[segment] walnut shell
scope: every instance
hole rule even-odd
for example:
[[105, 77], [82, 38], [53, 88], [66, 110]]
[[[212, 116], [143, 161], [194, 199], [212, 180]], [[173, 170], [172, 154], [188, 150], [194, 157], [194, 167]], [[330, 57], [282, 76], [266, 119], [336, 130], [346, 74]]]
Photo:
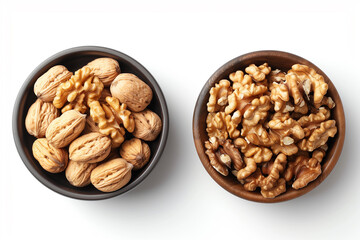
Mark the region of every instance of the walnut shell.
[[34, 92], [36, 96], [44, 101], [48, 102], [52, 102], [56, 95], [57, 87], [62, 83], [66, 81], [71, 78], [72, 74], [72, 73], [67, 70], [67, 68], [61, 65], [57, 65], [51, 68], [45, 73], [37, 79], [34, 85]]
[[109, 58], [99, 58], [94, 60], [87, 64], [87, 66], [91, 69], [95, 76], [97, 76], [104, 85], [105, 86], [110, 86], [112, 82], [121, 71], [118, 63], [116, 60]]
[[90, 163], [78, 162], [70, 160], [67, 167], [65, 171], [65, 175], [70, 184], [77, 187], [83, 187], [89, 185], [91, 181], [90, 180], [91, 171], [97, 166], [97, 163]]
[[29, 134], [34, 136], [37, 138], [41, 138], [45, 136], [46, 130], [51, 122], [59, 116], [59, 112], [57, 108], [54, 107], [52, 103], [42, 101], [41, 99], [37, 99], [31, 106], [28, 111], [25, 121], [25, 126]]
[[92, 184], [99, 190], [105, 192], [112, 192], [118, 190], [124, 186], [130, 181], [131, 177], [131, 171], [133, 166], [125, 160], [121, 158], [116, 158], [103, 163], [96, 167], [91, 173], [90, 179]]
[[125, 103], [130, 110], [134, 112], [139, 112], [145, 109], [150, 103], [152, 99], [153, 94], [151, 89], [148, 85], [133, 74], [127, 73], [123, 73], [118, 75], [112, 83], [110, 87], [111, 95], [119, 99], [121, 103]]
[[87, 116], [86, 119], [85, 127], [83, 131], [83, 134], [87, 134], [93, 132], [99, 132], [99, 128], [92, 118], [91, 116]]
[[71, 143], [74, 139], [78, 137], [85, 127], [86, 115], [81, 113], [76, 110], [69, 110], [61, 115], [61, 116], [53, 120], [48, 127], [46, 131], [46, 138], [51, 145], [57, 148], [61, 148], [66, 146]]
[[151, 111], [147, 109], [143, 111], [138, 113], [132, 113], [134, 118], [135, 124], [135, 128], [133, 132], [131, 133], [137, 138], [139, 138], [146, 141], [151, 141], [155, 140], [161, 131], [162, 127], [162, 122], [160, 118], [156, 113]]
[[94, 133], [89, 133], [82, 136], [76, 139], [70, 144], [69, 149], [69, 156], [70, 160], [79, 162], [83, 162], [92, 163], [99, 162], [105, 159], [109, 154], [111, 150], [111, 139], [106, 136], [102, 134], [97, 132], [92, 132]]
[[120, 154], [122, 158], [131, 163], [134, 167], [133, 169], [136, 170], [140, 169], [147, 164], [150, 158], [150, 150], [149, 145], [137, 138], [133, 138], [131, 139], [126, 141], [121, 145], [120, 150]]
[[35, 159], [39, 162], [43, 169], [44, 169], [49, 172], [54, 173], [58, 173], [64, 171], [68, 163], [68, 155], [66, 150], [64, 149], [60, 149], [56, 148], [49, 144], [49, 142], [45, 139], [47, 138], [40, 138], [36, 140], [35, 140], [32, 147], [33, 155]]

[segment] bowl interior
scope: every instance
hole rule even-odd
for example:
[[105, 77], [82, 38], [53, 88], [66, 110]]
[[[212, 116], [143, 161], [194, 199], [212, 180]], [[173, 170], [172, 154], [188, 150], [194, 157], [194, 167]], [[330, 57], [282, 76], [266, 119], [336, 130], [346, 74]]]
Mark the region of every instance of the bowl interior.
[[[204, 86], [199, 96], [195, 107], [193, 119], [193, 131], [194, 141], [200, 160], [207, 171], [214, 180], [226, 190], [236, 195], [245, 199], [260, 202], [278, 202], [292, 199], [308, 192], [321, 183], [328, 175], [336, 164], [341, 152], [345, 135], [345, 117], [341, 100], [333, 84], [323, 71], [307, 60], [295, 55], [289, 53], [277, 51], [259, 51], [246, 54], [238, 57], [230, 61], [218, 69], [210, 78]], [[218, 173], [210, 164], [205, 151], [204, 143], [208, 138], [206, 130], [207, 104], [209, 97], [209, 90], [216, 83], [222, 79], [228, 79], [229, 74], [238, 70], [243, 70], [249, 65], [253, 63], [257, 65], [262, 65], [265, 61], [268, 63], [272, 70], [279, 69], [286, 72], [290, 69], [292, 65], [298, 63], [307, 65], [315, 69], [315, 71], [323, 76], [329, 87], [327, 95], [332, 97], [337, 106], [332, 111], [332, 118], [336, 120], [338, 131], [334, 138], [329, 138], [328, 144], [329, 148], [322, 163], [322, 174], [316, 180], [312, 182], [306, 187], [299, 190], [295, 190], [288, 186], [286, 192], [273, 199], [267, 199], [262, 197], [259, 190], [252, 192], [247, 192], [232, 174], [225, 177]]]
[[[166, 103], [164, 97], [160, 88], [155, 80], [145, 68], [133, 59], [126, 55], [115, 50], [99, 47], [80, 47], [66, 50], [55, 55], [46, 60], [35, 69], [30, 75], [24, 84], [18, 95], [17, 102], [15, 103], [13, 123], [14, 137], [20, 155], [25, 164], [35, 177], [41, 182], [53, 190], [64, 195], [81, 199], [103, 199], [118, 195], [125, 192], [134, 187], [144, 179], [155, 165], [159, 158], [164, 148], [168, 131], [168, 115]], [[33, 89], [35, 81], [50, 68], [55, 65], [64, 65], [69, 71], [74, 72], [85, 65], [89, 62], [100, 57], [109, 57], [118, 60], [122, 73], [132, 73], [136, 75], [150, 86], [153, 92], [153, 98], [148, 108], [157, 113], [163, 121], [163, 127], [162, 131], [156, 140], [151, 142], [147, 142], [151, 150], [151, 157], [149, 163], [140, 170], [132, 172], [132, 177], [129, 183], [123, 188], [111, 193], [104, 193], [98, 190], [90, 184], [89, 186], [81, 188], [75, 187], [69, 184], [65, 176], [64, 172], [56, 174], [49, 173], [42, 168], [32, 154], [32, 145], [36, 138], [28, 134], [25, 127], [25, 117], [30, 106], [35, 102], [36, 98]]]

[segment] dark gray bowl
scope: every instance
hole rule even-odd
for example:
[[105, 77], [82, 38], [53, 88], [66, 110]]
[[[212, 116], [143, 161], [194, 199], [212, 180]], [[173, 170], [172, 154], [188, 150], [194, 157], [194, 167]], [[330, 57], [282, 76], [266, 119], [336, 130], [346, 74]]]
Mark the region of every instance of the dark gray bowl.
[[[135, 187], [148, 176], [159, 160], [164, 149], [168, 135], [169, 121], [167, 106], [164, 96], [159, 86], [153, 77], [142, 65], [132, 58], [120, 52], [108, 48], [93, 46], [84, 46], [65, 50], [54, 55], [42, 62], [28, 77], [25, 81], [19, 92], [14, 106], [13, 115], [13, 134], [15, 143], [19, 154], [24, 163], [31, 173], [43, 184], [54, 191], [63, 195], [77, 199], [92, 200], [104, 199], [116, 196], [124, 193]], [[151, 158], [147, 165], [139, 171], [133, 171], [132, 177], [129, 183], [124, 187], [116, 191], [108, 193], [101, 192], [90, 185], [83, 188], [78, 188], [69, 184], [65, 176], [64, 172], [56, 174], [50, 173], [44, 170], [34, 158], [32, 154], [32, 145], [36, 138], [27, 133], [25, 126], [25, 118], [28, 110], [31, 105], [36, 99], [33, 89], [35, 81], [52, 66], [60, 64], [66, 66], [72, 73], [94, 59], [101, 57], [109, 57], [118, 61], [122, 72], [135, 74], [150, 86], [153, 92], [153, 98], [148, 108], [157, 113], [163, 121], [163, 127], [162, 131], [156, 140], [148, 143], [151, 150]]]

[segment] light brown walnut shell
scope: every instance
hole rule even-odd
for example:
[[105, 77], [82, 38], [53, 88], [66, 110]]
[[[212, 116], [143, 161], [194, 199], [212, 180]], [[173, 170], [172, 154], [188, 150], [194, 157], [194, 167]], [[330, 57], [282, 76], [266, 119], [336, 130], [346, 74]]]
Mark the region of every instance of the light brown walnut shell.
[[102, 83], [106, 86], [110, 86], [113, 81], [116, 77], [121, 72], [120, 69], [119, 63], [115, 60], [111, 58], [98, 58], [94, 60], [87, 64], [87, 68], [88, 66], [97, 78], [98, 77]]
[[65, 147], [71, 143], [75, 139], [79, 136], [85, 127], [86, 115], [81, 113], [76, 110], [69, 110], [61, 115], [61, 116], [53, 120], [48, 127], [46, 131], [46, 138], [51, 145], [57, 148], [61, 148]]
[[151, 152], [149, 147], [148, 144], [137, 138], [133, 138], [129, 140], [127, 140], [121, 145], [120, 150], [120, 154], [122, 158], [129, 162], [134, 166], [133, 168], [134, 170], [138, 170], [145, 166], [148, 162], [149, 161]]
[[54, 107], [52, 103], [42, 101], [40, 98], [33, 103], [29, 109], [25, 119], [25, 125], [27, 132], [31, 135], [35, 136], [36, 138], [40, 138], [45, 137], [46, 130], [52, 121], [59, 116], [59, 110]]
[[148, 109], [145, 109], [144, 111], [132, 113], [133, 117], [134, 117], [135, 127], [133, 132], [131, 133], [137, 138], [139, 138], [146, 141], [153, 141], [157, 138], [160, 133], [162, 129], [162, 122], [160, 117], [154, 112]]
[[103, 192], [112, 192], [117, 190], [123, 187], [130, 181], [131, 177], [131, 171], [133, 166], [125, 160], [121, 158], [117, 158], [102, 163], [92, 170], [90, 178], [93, 185], [99, 190]]
[[42, 168], [49, 172], [54, 173], [58, 173], [64, 171], [68, 163], [68, 154], [66, 150], [65, 149], [57, 148], [53, 147], [46, 139], [47, 138], [40, 138], [36, 140], [35, 140], [32, 146], [32, 150], [34, 158], [38, 161]]
[[37, 97], [46, 102], [52, 102], [56, 95], [56, 92], [58, 87], [61, 83], [65, 82], [71, 78], [72, 74], [72, 73], [67, 70], [67, 68], [61, 65], [57, 65], [51, 68], [45, 73], [37, 79], [34, 85], [34, 92]]
[[107, 136], [97, 132], [93, 132], [83, 135], [76, 139], [70, 144], [69, 149], [69, 156], [70, 160], [78, 162], [94, 163], [99, 162], [105, 159], [109, 154], [111, 150], [111, 140]]
[[76, 162], [76, 161], [69, 160], [68, 166], [67, 167], [65, 171], [65, 175], [70, 184], [77, 187], [84, 187], [90, 184], [90, 178], [91, 172], [97, 165], [97, 163]]
[[120, 73], [111, 84], [110, 89], [112, 96], [118, 98], [121, 103], [125, 103], [131, 111], [136, 112], [140, 112], [144, 110], [150, 103], [152, 99], [153, 95], [151, 88], [144, 82], [137, 77], [136, 75], [128, 73]]

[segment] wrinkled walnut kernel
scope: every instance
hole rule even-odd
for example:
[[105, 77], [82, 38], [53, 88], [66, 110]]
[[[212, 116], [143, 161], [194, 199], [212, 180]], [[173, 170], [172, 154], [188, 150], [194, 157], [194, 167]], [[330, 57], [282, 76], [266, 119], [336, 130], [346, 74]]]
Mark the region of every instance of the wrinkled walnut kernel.
[[[297, 189], [307, 186], [309, 182], [314, 181], [321, 173], [321, 162], [326, 154], [328, 137], [334, 137], [337, 132], [336, 122], [331, 117], [330, 109], [334, 108], [335, 104], [332, 98], [326, 95], [328, 86], [323, 77], [313, 69], [305, 65], [295, 64], [287, 73], [278, 69], [271, 71], [271, 67], [265, 63], [259, 66], [251, 64], [244, 71], [238, 70], [229, 74], [229, 80], [223, 79], [210, 89], [210, 96], [208, 104], [208, 115], [206, 121], [209, 140], [205, 142], [206, 154], [208, 155], [210, 164], [223, 176], [228, 176], [230, 172], [234, 175], [247, 191], [254, 191], [259, 188], [263, 198], [273, 198], [285, 192], [287, 184]], [[308, 152], [312, 153], [311, 159]]]

